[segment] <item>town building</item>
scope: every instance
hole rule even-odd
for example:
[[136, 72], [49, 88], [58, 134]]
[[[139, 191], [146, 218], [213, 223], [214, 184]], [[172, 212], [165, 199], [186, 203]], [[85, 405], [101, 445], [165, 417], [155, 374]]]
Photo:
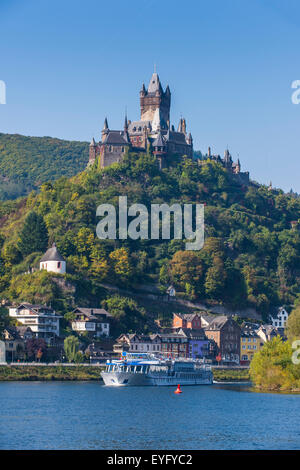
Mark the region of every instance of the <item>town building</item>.
[[208, 358], [210, 354], [210, 349], [209, 340], [205, 334], [204, 330], [200, 328], [193, 329], [191, 328], [179, 328], [178, 335], [185, 336], [188, 340], [188, 349], [189, 347], [188, 356], [189, 358], [196, 359]]
[[263, 342], [267, 342], [270, 341], [276, 337], [279, 336], [284, 339], [286, 339], [284, 332], [284, 329], [279, 327], [274, 327], [273, 325], [265, 324], [259, 327], [256, 331], [256, 332]]
[[52, 338], [59, 335], [59, 324], [61, 316], [55, 313], [53, 309], [45, 305], [35, 305], [24, 302], [18, 306], [9, 308], [9, 316], [16, 319], [20, 323], [27, 327], [31, 328], [34, 337], [39, 338], [43, 338], [48, 343], [50, 343]]
[[161, 352], [165, 357], [176, 358], [180, 357], [187, 358], [189, 357], [189, 339], [187, 335], [183, 334], [179, 334], [176, 332], [171, 333], [163, 333], [159, 335], [161, 339]]
[[161, 351], [161, 339], [159, 334], [153, 334], [149, 335], [139, 334], [134, 333], [132, 334], [123, 334], [118, 337], [116, 345], [114, 345], [114, 351], [117, 352], [126, 351], [138, 353], [157, 353]]
[[49, 248], [43, 256], [40, 261], [40, 270], [46, 269], [48, 272], [52, 272], [60, 274], [65, 274], [66, 272], [66, 262], [58, 250], [55, 243], [53, 243], [52, 247]]
[[123, 130], [110, 130], [107, 118], [105, 118], [104, 124], [100, 141], [96, 143], [93, 137], [89, 149], [89, 166], [93, 164], [98, 158], [101, 168], [103, 168], [121, 161], [128, 150], [136, 152], [144, 152], [149, 150], [155, 155], [159, 168], [167, 167], [168, 157], [176, 155], [181, 156], [185, 155], [190, 158], [193, 158], [193, 142], [192, 135], [188, 132], [185, 118], [180, 119], [177, 131], [174, 126], [170, 124], [171, 93], [168, 85], [164, 91], [158, 75], [155, 71], [151, 77], [147, 90], [144, 83], [140, 91], [140, 119], [134, 121], [128, 120], [126, 115]]
[[241, 365], [248, 365], [252, 360], [255, 353], [260, 350], [264, 343], [261, 337], [257, 333], [254, 329], [248, 326], [243, 326], [241, 332], [240, 358]]
[[216, 318], [216, 315], [214, 315], [204, 312], [206, 313], [200, 313], [201, 323], [202, 327], [205, 328], [209, 326], [212, 321]]
[[284, 307], [280, 307], [278, 308], [274, 308], [270, 314], [269, 317], [270, 317], [270, 321], [273, 327], [278, 328], [285, 328], [288, 318], [289, 315], [287, 311]]
[[224, 314], [213, 319], [210, 323], [205, 329], [205, 333], [208, 338], [214, 340], [218, 347], [218, 350], [221, 356], [223, 362], [235, 363], [239, 363], [240, 359], [240, 346], [241, 330], [238, 324], [230, 317], [225, 316]]
[[2, 336], [4, 340], [6, 361], [11, 362], [16, 361], [19, 357], [23, 356], [23, 354], [25, 347], [25, 343], [15, 326], [7, 326], [3, 331]]
[[90, 333], [92, 336], [99, 337], [108, 337], [110, 334], [110, 324], [112, 316], [104, 309], [94, 308], [86, 308], [78, 307], [73, 310], [74, 319], [71, 324], [73, 330], [80, 334], [86, 332]]
[[201, 317], [198, 313], [190, 314], [173, 313], [173, 322], [172, 324], [173, 328], [184, 328], [197, 329], [201, 329], [202, 327], [201, 321]]

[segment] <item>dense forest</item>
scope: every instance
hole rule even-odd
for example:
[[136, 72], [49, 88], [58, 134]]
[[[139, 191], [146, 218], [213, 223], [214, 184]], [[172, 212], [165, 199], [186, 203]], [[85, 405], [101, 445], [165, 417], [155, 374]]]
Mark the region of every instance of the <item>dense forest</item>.
[[[113, 309], [115, 300], [109, 299], [103, 285], [108, 284], [130, 289], [142, 284], [158, 284], [163, 292], [172, 283], [183, 298], [223, 304], [235, 309], [252, 306], [266, 318], [272, 306], [293, 304], [298, 299], [300, 282], [300, 233], [297, 226], [300, 215], [300, 198], [253, 183], [243, 187], [219, 164], [208, 160], [198, 162], [174, 157], [174, 164], [160, 172], [153, 155], [128, 153], [121, 163], [101, 170], [97, 164], [71, 178], [64, 178], [42, 184], [39, 192], [33, 191], [26, 197], [0, 203], [0, 243], [1, 247], [0, 296], [5, 299], [49, 302], [61, 311], [68, 312], [73, 301], [82, 305], [109, 305]], [[143, 203], [150, 209], [152, 203], [205, 203], [205, 246], [199, 251], [185, 251], [185, 240], [99, 240], [94, 232], [97, 224], [96, 209], [99, 204], [112, 202], [117, 208], [119, 195], [128, 196], [128, 204]], [[26, 275], [29, 266], [36, 267], [43, 252], [54, 240], [67, 262], [67, 281], [76, 287], [75, 295], [49, 273], [37, 271]], [[122, 306], [124, 317], [129, 316], [137, 326], [141, 324], [143, 313], [128, 301]]]
[[48, 180], [52, 181], [62, 176], [70, 177], [83, 170], [87, 164], [88, 158], [88, 144], [84, 142], [72, 142], [49, 137], [27, 137], [15, 134], [0, 134], [0, 200], [13, 199], [28, 194], [32, 189], [37, 189], [40, 184]]

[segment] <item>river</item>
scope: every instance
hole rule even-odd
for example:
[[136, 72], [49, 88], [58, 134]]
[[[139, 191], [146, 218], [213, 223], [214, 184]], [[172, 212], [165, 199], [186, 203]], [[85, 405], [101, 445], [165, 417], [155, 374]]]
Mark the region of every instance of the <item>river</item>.
[[300, 449], [300, 395], [253, 392], [248, 385], [220, 385], [183, 387], [182, 395], [175, 395], [172, 387], [128, 387], [110, 388], [95, 382], [0, 382], [0, 449], [149, 449], [153, 450], [168, 449], [180, 450], [209, 449]]

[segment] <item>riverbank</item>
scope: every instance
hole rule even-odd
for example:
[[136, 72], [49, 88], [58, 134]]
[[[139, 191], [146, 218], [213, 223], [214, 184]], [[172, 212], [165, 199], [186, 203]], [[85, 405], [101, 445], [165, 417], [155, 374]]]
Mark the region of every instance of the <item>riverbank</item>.
[[55, 380], [60, 381], [98, 381], [101, 379], [100, 374], [102, 367], [76, 365], [72, 366], [38, 366], [36, 365], [16, 366], [5, 365], [0, 367], [0, 381], [51, 381]]
[[[4, 365], [0, 367], [0, 381], [75, 381], [85, 381], [102, 380], [100, 374], [103, 367], [99, 366], [79, 365], [66, 366], [58, 365]], [[249, 371], [248, 369], [213, 369], [214, 381], [225, 382], [235, 382], [248, 381], [250, 380]]]
[[214, 380], [218, 382], [249, 382], [250, 378], [249, 369], [218, 369], [212, 368]]

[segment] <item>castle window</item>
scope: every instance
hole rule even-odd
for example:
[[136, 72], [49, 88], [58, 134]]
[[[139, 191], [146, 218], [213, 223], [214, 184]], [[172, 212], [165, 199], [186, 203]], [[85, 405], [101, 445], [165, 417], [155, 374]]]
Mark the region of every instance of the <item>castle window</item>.
[[124, 152], [125, 150], [124, 146], [123, 148], [122, 146], [121, 151]]
[[112, 152], [112, 146], [109, 146], [109, 152]]

